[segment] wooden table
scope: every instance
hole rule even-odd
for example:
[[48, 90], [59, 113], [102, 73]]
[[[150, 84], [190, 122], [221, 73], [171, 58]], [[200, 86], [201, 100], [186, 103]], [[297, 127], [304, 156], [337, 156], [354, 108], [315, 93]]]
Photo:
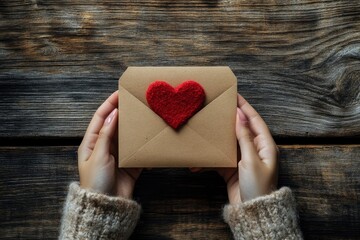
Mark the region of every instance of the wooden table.
[[[307, 239], [357, 239], [360, 235], [360, 22], [360, 2], [355, 0], [331, 1], [298, 0], [288, 1], [236, 0], [154, 1], [25, 0], [0, 1], [0, 239], [53, 239], [57, 238], [62, 207], [69, 182], [78, 179], [76, 151], [94, 111], [117, 87], [117, 80], [127, 66], [198, 65], [202, 66], [229, 65], [238, 77], [238, 90], [259, 112], [268, 124], [281, 151], [279, 185], [291, 186], [296, 197], [302, 230]], [[213, 172], [191, 174], [187, 169], [160, 169], [143, 172], [136, 187], [135, 198], [143, 205], [143, 213], [132, 239], [231, 239], [231, 232], [221, 217], [221, 208], [227, 201], [225, 183]]]

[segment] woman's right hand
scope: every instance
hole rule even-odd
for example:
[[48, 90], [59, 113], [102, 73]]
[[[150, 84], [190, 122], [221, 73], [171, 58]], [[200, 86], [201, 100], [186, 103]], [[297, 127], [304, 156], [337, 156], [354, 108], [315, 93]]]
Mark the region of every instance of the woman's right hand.
[[236, 120], [236, 134], [240, 148], [241, 156], [238, 166], [237, 172], [224, 168], [218, 170], [219, 174], [224, 177], [227, 184], [228, 194], [230, 203], [238, 203], [247, 201], [270, 193], [276, 189], [278, 176], [278, 163], [277, 159], [278, 155], [278, 149], [265, 122], [251, 105], [240, 95], [238, 95], [238, 104]]

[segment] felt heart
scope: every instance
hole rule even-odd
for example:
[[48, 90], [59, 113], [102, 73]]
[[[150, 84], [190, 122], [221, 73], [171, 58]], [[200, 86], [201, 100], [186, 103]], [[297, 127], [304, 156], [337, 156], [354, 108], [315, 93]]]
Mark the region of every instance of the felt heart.
[[204, 90], [200, 84], [194, 81], [190, 80], [182, 83], [175, 88], [163, 81], [156, 81], [150, 84], [147, 90], [146, 94], [146, 98], [149, 105], [152, 110], [160, 116], [163, 120], [169, 124], [172, 128], [177, 129], [181, 126], [199, 110], [202, 108], [203, 103], [205, 99], [205, 94]]

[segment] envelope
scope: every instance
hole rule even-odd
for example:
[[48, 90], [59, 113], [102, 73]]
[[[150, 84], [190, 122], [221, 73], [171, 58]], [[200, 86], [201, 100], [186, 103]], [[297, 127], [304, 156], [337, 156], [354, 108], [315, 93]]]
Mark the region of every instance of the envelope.
[[[166, 167], [237, 167], [237, 144], [235, 130], [237, 99], [237, 79], [229, 67], [218, 66], [216, 67], [128, 67], [119, 80], [119, 124], [118, 128], [119, 134], [119, 168]], [[149, 85], [158, 80], [167, 82], [174, 87], [188, 80], [193, 80], [200, 84], [204, 89], [206, 96], [203, 108], [194, 115], [179, 129], [175, 130], [171, 127], [149, 107], [146, 98], [146, 92]]]

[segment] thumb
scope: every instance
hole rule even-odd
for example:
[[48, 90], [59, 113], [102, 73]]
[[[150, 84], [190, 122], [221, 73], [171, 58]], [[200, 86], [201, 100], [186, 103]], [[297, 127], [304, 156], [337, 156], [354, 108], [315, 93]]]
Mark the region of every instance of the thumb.
[[237, 108], [236, 127], [236, 134], [239, 144], [241, 152], [241, 161], [250, 162], [255, 158], [258, 156], [256, 148], [253, 141], [253, 135], [251, 131], [248, 126], [249, 122], [247, 117], [243, 111], [239, 108]]
[[118, 111], [116, 107], [107, 117], [104, 122], [102, 127], [99, 133], [99, 136], [96, 143], [94, 148], [94, 152], [99, 158], [103, 158], [109, 154], [110, 150], [111, 142], [115, 134], [117, 121]]

